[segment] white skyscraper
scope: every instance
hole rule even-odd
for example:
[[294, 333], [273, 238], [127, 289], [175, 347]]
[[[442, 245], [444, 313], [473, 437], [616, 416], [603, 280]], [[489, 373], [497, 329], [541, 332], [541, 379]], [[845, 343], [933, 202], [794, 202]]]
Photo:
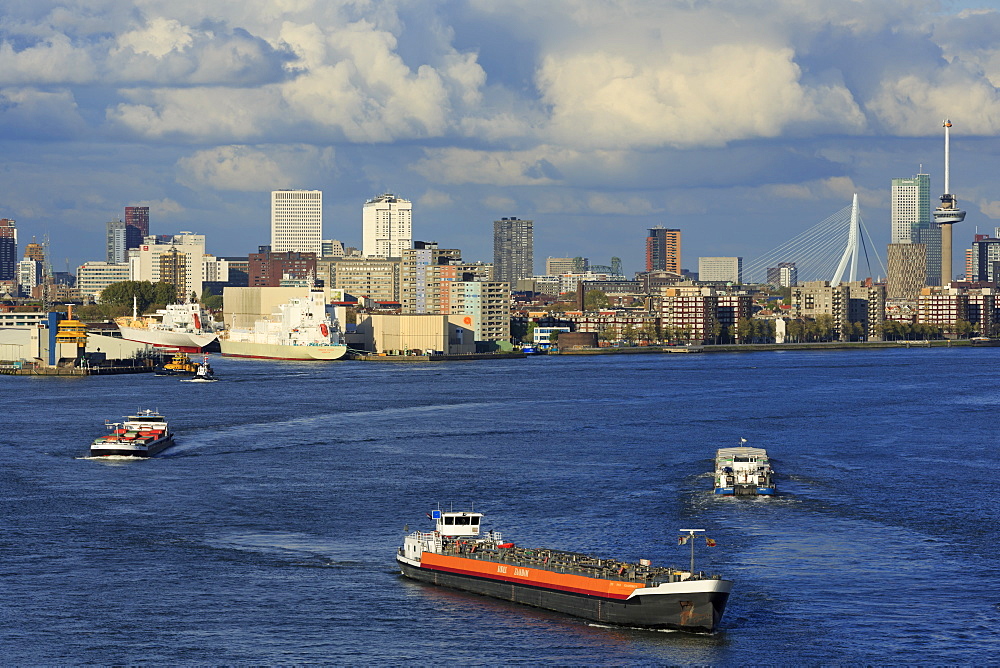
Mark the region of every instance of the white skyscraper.
[[322, 190], [278, 190], [271, 193], [271, 251], [276, 252], [290, 251], [315, 253], [317, 257], [322, 255]]
[[909, 178], [892, 178], [891, 213], [891, 244], [921, 243], [926, 245], [927, 285], [939, 285], [941, 270], [941, 229], [932, 223], [930, 200], [930, 177], [926, 174], [919, 174]]
[[398, 198], [392, 194], [384, 194], [367, 201], [363, 209], [363, 255], [367, 257], [402, 257], [402, 252], [412, 248], [412, 204], [409, 200]]

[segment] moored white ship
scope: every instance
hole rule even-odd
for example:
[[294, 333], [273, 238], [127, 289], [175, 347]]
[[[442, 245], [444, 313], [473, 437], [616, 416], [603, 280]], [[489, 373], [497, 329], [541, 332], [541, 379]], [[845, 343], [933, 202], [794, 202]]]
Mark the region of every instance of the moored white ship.
[[322, 292], [310, 292], [308, 297], [291, 299], [288, 303], [280, 305], [274, 315], [256, 321], [252, 329], [230, 329], [218, 338], [222, 355], [227, 356], [293, 360], [337, 360], [347, 353], [347, 346], [341, 343], [339, 324], [332, 315], [332, 309], [326, 303]]
[[159, 347], [175, 349], [184, 352], [199, 352], [207, 345], [217, 338], [217, 326], [212, 315], [203, 310], [200, 304], [172, 304], [157, 310], [154, 314], [145, 316], [124, 316], [115, 319], [123, 338]]

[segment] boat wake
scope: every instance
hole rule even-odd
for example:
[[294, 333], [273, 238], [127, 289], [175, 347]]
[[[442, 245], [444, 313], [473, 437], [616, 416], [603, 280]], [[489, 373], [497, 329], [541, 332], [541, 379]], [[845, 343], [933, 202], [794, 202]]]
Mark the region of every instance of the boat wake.
[[[602, 624], [593, 622], [585, 622], [586, 626], [597, 628], [613, 630], [633, 630], [646, 632], [671, 634], [684, 633], [685, 637], [691, 635], [691, 632], [685, 632], [675, 629], [652, 629], [644, 627]], [[704, 635], [713, 635], [711, 634], [701, 634]]]
[[100, 461], [124, 462], [129, 461], [139, 461], [151, 459], [150, 457], [142, 457], [122, 455], [103, 455], [101, 456], [86, 456], [76, 457], [75, 459], [81, 460]]

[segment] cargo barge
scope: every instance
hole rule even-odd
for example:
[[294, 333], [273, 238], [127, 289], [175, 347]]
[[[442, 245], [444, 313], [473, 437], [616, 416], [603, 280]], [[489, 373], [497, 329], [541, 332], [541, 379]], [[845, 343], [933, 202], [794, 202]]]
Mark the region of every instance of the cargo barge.
[[567, 614], [600, 623], [634, 627], [712, 633], [719, 627], [732, 586], [732, 581], [694, 571], [692, 541], [692, 564], [690, 570], [653, 566], [646, 560], [632, 563], [551, 549], [526, 549], [506, 541], [497, 531], [481, 535], [482, 513], [434, 510], [431, 516], [435, 521], [435, 531], [408, 534], [396, 557], [402, 575], [417, 580]]
[[105, 423], [110, 433], [94, 440], [90, 448], [90, 457], [117, 456], [148, 458], [160, 452], [174, 443], [174, 435], [170, 432], [166, 419], [158, 413], [147, 409], [126, 417], [122, 423]]
[[[776, 492], [774, 476], [766, 450], [742, 445], [738, 447], [722, 448], [717, 451], [715, 461], [715, 494], [733, 496], [773, 496]], [[746, 443], [745, 439], [741, 439], [741, 443]]]

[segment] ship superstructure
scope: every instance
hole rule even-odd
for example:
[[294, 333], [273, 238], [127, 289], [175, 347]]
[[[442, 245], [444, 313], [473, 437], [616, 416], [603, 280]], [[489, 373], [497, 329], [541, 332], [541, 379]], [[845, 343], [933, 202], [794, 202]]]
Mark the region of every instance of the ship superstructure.
[[139, 316], [133, 311], [133, 315], [114, 319], [124, 339], [145, 343], [158, 347], [174, 349], [183, 352], [199, 352], [207, 345], [216, 339], [219, 327], [214, 320], [213, 316], [205, 311], [199, 303], [171, 304], [151, 315]]
[[483, 513], [434, 510], [431, 516], [435, 523], [434, 531], [409, 533], [395, 557], [403, 575], [413, 579], [564, 613], [602, 623], [651, 628], [667, 628], [698, 632], [714, 632], [722, 618], [732, 585], [731, 581], [694, 571], [693, 564], [689, 570], [653, 566], [646, 559], [633, 563], [552, 549], [523, 548], [505, 540], [501, 534], [493, 531], [481, 535]]
[[311, 292], [305, 298], [294, 298], [278, 307], [278, 311], [268, 317], [256, 321], [252, 329], [230, 329], [220, 337], [220, 350], [226, 356], [300, 360], [337, 360], [347, 353], [347, 346], [341, 343], [340, 328], [321, 292]]

